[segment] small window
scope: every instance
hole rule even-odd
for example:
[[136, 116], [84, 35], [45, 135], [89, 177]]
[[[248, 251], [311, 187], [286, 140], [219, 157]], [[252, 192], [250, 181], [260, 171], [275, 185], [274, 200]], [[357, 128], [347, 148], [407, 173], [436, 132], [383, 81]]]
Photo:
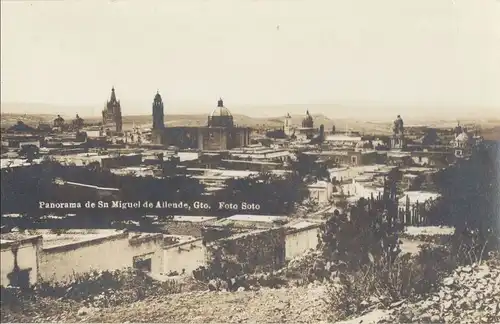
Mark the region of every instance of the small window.
[[139, 256], [133, 257], [133, 268], [140, 270], [140, 271], [151, 272], [152, 268], [152, 261], [150, 253], [149, 255]]

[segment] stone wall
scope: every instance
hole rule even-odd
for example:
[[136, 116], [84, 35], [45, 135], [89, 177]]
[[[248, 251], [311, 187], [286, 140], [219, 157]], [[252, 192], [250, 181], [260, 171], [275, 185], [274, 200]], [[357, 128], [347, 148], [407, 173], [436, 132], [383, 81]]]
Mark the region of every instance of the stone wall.
[[260, 230], [238, 234], [212, 242], [207, 247], [207, 261], [211, 264], [213, 268], [223, 267], [224, 264], [228, 263], [241, 266], [241, 271], [247, 273], [251, 273], [259, 271], [269, 271], [278, 269], [284, 266], [285, 262], [285, 228], [275, 228], [267, 230]]
[[0, 262], [1, 268], [1, 274], [0, 285], [6, 287], [12, 283], [13, 284], [12, 280], [16, 281], [15, 277], [20, 278], [21, 281], [26, 280], [26, 283], [32, 285], [37, 282], [39, 270], [38, 259], [42, 237], [37, 235], [36, 237], [15, 241], [3, 241], [0, 246], [1, 248]]
[[163, 273], [167, 274], [171, 272], [176, 272], [180, 274], [183, 270], [187, 273], [189, 273], [201, 266], [206, 265], [206, 249], [202, 242], [202, 238], [195, 240], [179, 243], [169, 246], [164, 249], [164, 261]]
[[164, 227], [167, 233], [171, 235], [181, 235], [197, 237], [202, 237], [202, 229], [208, 222], [200, 222], [178, 221], [168, 221]]
[[287, 231], [286, 238], [286, 260], [290, 260], [294, 258], [302, 255], [311, 249], [316, 250], [318, 243], [318, 236], [320, 229], [320, 224], [313, 224], [303, 228], [296, 229], [292, 228]]
[[39, 262], [40, 266], [39, 271], [40, 277], [45, 280], [64, 281], [69, 279], [75, 274], [80, 274], [96, 270], [115, 270], [129, 267], [133, 267], [134, 257], [138, 257], [151, 258], [151, 271], [154, 273], [160, 273], [163, 269], [163, 238], [161, 234], [138, 239], [129, 239], [129, 233], [120, 233], [102, 238], [101, 238], [46, 248], [42, 249]]

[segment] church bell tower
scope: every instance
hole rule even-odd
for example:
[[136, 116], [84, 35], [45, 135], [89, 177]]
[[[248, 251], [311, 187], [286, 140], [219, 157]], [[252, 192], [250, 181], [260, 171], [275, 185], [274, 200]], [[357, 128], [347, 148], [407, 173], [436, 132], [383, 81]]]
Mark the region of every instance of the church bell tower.
[[153, 104], [152, 104], [153, 126], [153, 130], [158, 130], [163, 129], [165, 128], [164, 121], [164, 107], [162, 99], [158, 91], [154, 98]]

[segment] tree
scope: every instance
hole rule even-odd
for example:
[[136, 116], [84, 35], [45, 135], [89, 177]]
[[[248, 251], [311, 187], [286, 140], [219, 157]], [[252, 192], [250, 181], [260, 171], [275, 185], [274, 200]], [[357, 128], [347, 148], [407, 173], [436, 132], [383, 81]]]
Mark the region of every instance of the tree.
[[25, 157], [28, 162], [30, 163], [39, 156], [39, 148], [35, 145], [29, 144], [27, 145], [23, 145], [19, 153], [19, 155]]
[[439, 209], [442, 216], [438, 221], [443, 224], [455, 227], [456, 234], [461, 236], [461, 239], [471, 240], [473, 235], [479, 246], [475, 252], [479, 255], [485, 244], [489, 243], [489, 248], [497, 247], [499, 235], [497, 224], [500, 207], [500, 175], [498, 171], [500, 166], [499, 142], [485, 142], [484, 145], [475, 147], [470, 158], [458, 160], [454, 165], [436, 174], [435, 178], [441, 197], [439, 204]]
[[333, 214], [321, 228], [320, 241], [324, 257], [328, 260], [346, 263], [352, 269], [357, 270], [367, 263], [383, 261], [384, 264], [392, 264], [400, 252], [398, 234], [401, 229], [401, 225], [397, 220], [397, 199], [395, 193], [395, 180], [390, 178], [385, 182], [383, 199], [359, 199], [356, 204], [350, 206], [343, 212], [336, 210]]
[[255, 176], [250, 176], [246, 178], [234, 179], [230, 179], [226, 181], [226, 187], [222, 190], [217, 192], [212, 200], [217, 204], [221, 201], [238, 204], [245, 202], [257, 204], [261, 207], [256, 213], [263, 214], [291, 214], [303, 200], [309, 195], [306, 186], [296, 174], [288, 174], [284, 176], [280, 176], [269, 173], [261, 173]]

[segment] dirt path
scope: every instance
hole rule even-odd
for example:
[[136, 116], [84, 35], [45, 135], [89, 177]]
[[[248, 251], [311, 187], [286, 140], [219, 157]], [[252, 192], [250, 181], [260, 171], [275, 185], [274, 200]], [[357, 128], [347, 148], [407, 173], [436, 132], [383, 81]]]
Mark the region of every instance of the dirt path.
[[163, 300], [147, 300], [122, 307], [92, 312], [87, 316], [70, 319], [88, 322], [127, 322], [210, 323], [232, 323], [251, 322], [260, 323], [293, 322], [325, 322], [327, 318], [322, 300], [324, 293], [324, 288], [320, 287], [297, 287], [299, 288], [265, 289], [256, 292], [252, 291], [231, 293], [223, 292], [201, 292], [180, 294], [167, 297]]

